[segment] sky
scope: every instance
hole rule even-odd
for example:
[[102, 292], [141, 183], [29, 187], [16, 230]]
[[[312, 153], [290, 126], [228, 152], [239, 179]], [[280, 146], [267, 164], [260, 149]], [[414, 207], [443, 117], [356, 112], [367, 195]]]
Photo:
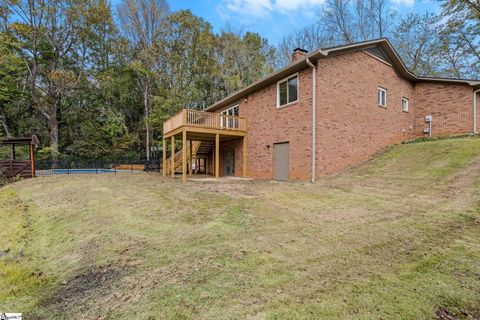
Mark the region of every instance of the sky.
[[[325, 0], [168, 0], [171, 10], [175, 11], [183, 9], [189, 9], [195, 14], [203, 18], [212, 24], [214, 31], [218, 32], [227, 25], [231, 26], [235, 30], [239, 30], [256, 32], [268, 39], [270, 44], [277, 45], [284, 35], [292, 31], [314, 23], [318, 18], [317, 13]], [[436, 1], [432, 0], [389, 0], [391, 3], [391, 7], [403, 15], [414, 11], [422, 13], [427, 11], [432, 12], [438, 11], [438, 5]]]

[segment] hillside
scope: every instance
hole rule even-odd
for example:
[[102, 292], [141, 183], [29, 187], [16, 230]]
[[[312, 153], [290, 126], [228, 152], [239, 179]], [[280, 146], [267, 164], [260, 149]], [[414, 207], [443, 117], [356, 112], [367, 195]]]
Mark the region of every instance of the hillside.
[[153, 174], [70, 176], [47, 177], [21, 181], [0, 189], [0, 311], [23, 312], [26, 319], [230, 319], [234, 318], [267, 319], [476, 319], [480, 318], [480, 179], [480, 139], [463, 138], [395, 146], [365, 164], [314, 184], [261, 181], [181, 182]]

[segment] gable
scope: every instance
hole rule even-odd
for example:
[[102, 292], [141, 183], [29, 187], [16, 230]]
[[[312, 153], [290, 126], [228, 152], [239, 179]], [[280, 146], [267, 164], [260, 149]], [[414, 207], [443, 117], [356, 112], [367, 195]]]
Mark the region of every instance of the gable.
[[365, 51], [371, 54], [372, 54], [378, 58], [390, 64], [392, 64], [392, 62], [390, 59], [380, 47], [376, 46], [366, 49], [365, 50]]

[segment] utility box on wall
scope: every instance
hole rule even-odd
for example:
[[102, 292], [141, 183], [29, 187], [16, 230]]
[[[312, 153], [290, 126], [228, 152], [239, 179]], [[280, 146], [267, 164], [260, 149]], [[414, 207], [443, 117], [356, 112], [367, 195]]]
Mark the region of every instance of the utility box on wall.
[[425, 122], [428, 122], [426, 123], [432, 122], [432, 115], [426, 115], [425, 118]]

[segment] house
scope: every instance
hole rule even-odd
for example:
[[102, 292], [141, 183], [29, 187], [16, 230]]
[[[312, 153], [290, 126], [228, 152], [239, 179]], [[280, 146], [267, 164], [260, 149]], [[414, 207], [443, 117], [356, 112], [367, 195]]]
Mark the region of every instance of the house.
[[164, 175], [182, 171], [184, 181], [190, 167], [190, 173], [202, 172], [219, 176], [242, 176], [261, 179], [296, 180], [315, 180], [316, 177], [335, 173], [349, 166], [359, 164], [389, 145], [423, 136], [441, 136], [474, 133], [478, 130], [477, 96], [480, 89], [480, 81], [419, 77], [408, 70], [387, 39], [375, 40], [324, 49], [309, 53], [298, 48], [294, 51], [291, 64], [281, 69], [214, 104], [203, 111], [185, 110], [165, 121], [163, 143], [175, 144], [178, 139], [183, 140], [182, 149], [168, 156], [164, 154]]

